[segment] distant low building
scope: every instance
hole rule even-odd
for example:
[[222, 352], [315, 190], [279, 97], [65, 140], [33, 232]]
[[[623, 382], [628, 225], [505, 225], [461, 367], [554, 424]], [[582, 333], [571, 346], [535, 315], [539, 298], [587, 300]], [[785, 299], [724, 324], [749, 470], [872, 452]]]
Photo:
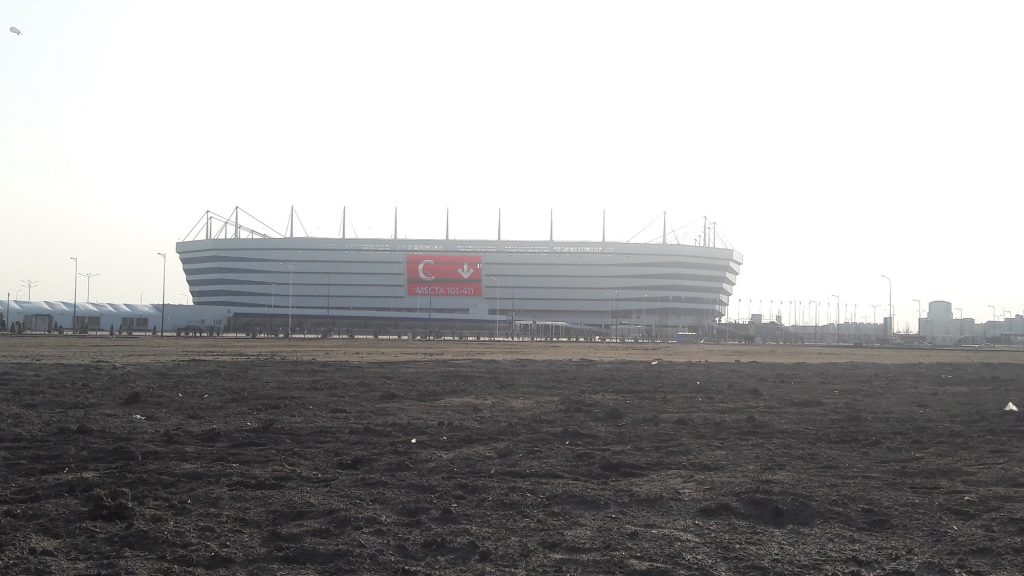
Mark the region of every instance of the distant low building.
[[[143, 304], [96, 303], [53, 301], [31, 301], [11, 300], [9, 306], [4, 302], [4, 315], [8, 324], [20, 322], [25, 330], [31, 332], [45, 332], [56, 331], [58, 326], [70, 332], [74, 323], [78, 329], [93, 332], [108, 331], [112, 329], [116, 332], [148, 332], [161, 327], [161, 304]], [[174, 305], [168, 303], [164, 309], [163, 324], [165, 332], [189, 329], [202, 331], [223, 329], [232, 315], [231, 308], [216, 306]]]

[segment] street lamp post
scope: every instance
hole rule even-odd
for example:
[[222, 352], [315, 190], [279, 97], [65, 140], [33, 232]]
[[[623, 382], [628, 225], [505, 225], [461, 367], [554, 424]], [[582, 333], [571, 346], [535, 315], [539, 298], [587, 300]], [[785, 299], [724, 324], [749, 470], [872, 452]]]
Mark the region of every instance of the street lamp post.
[[78, 271], [77, 273], [78, 257], [70, 257], [75, 262], [74, 285], [73, 310], [72, 333], [77, 333], [77, 285]]
[[870, 304], [869, 306], [872, 308], [873, 312], [872, 320], [872, 324], [877, 324], [877, 308], [882, 305], [876, 304]]
[[808, 317], [810, 314], [809, 308], [811, 304], [815, 304], [815, 310], [814, 331], [814, 339], [817, 343], [818, 331], [818, 325], [817, 316], [818, 302], [815, 300], [808, 300]]
[[21, 285], [27, 288], [28, 296], [28, 300], [30, 301], [32, 300], [31, 295], [31, 291], [33, 287], [38, 285], [39, 283], [38, 281], [28, 280], [23, 280]]
[[880, 276], [887, 280], [889, 288], [889, 318], [890, 322], [889, 331], [888, 337], [889, 337], [890, 344], [892, 343], [895, 326], [895, 322], [892, 305], [892, 284], [891, 279], [884, 274]]
[[837, 301], [836, 324], [836, 344], [838, 347], [840, 340], [840, 295], [832, 295], [832, 297], [835, 297]]
[[158, 252], [157, 254], [162, 257], [163, 261], [162, 293], [161, 308], [161, 319], [160, 336], [164, 337], [165, 321], [166, 289], [166, 253]]
[[87, 278], [87, 302], [91, 302], [91, 278], [101, 274], [95, 273], [80, 273], [77, 275]]
[[290, 339], [292, 335], [292, 324], [293, 302], [293, 265], [289, 265], [289, 302], [288, 325], [288, 333], [287, 335]]

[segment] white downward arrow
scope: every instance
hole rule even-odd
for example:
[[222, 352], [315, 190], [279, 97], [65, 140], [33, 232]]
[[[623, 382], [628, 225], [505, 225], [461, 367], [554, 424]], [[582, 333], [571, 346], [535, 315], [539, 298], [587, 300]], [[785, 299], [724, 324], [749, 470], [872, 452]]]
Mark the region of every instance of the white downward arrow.
[[462, 268], [457, 270], [464, 279], [468, 279], [473, 273], [473, 269], [469, 267], [468, 263], [464, 263]]

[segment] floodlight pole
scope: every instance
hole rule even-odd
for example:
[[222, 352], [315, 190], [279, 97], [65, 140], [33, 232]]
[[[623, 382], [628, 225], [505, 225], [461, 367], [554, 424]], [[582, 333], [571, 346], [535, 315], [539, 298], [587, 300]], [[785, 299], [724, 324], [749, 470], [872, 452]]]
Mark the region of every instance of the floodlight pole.
[[162, 286], [161, 321], [160, 336], [163, 337], [165, 329], [165, 316], [166, 294], [166, 253], [158, 252], [157, 254], [163, 258], [163, 281]]

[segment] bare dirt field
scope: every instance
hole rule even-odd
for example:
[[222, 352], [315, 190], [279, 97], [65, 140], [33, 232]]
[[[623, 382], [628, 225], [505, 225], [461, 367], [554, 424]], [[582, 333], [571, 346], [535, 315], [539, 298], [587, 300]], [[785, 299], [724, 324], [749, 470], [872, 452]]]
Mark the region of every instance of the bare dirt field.
[[205, 360], [295, 360], [379, 362], [434, 360], [569, 360], [626, 361], [659, 359], [669, 361], [808, 363], [833, 362], [916, 363], [946, 362], [951, 363], [1024, 363], [1024, 351], [1017, 349], [935, 349], [768, 345], [686, 345], [662, 343], [600, 343], [549, 341], [452, 341], [345, 339], [223, 338], [152, 337], [148, 336], [108, 338], [104, 336], [72, 337], [39, 336], [7, 337], [0, 335], [0, 362], [84, 363], [102, 361], [124, 364]]
[[1017, 352], [549, 343], [302, 341], [153, 338], [0, 337], [0, 574], [408, 574], [983, 575], [1024, 573], [1024, 417], [1002, 409], [1009, 400], [1024, 405], [1024, 355]]

